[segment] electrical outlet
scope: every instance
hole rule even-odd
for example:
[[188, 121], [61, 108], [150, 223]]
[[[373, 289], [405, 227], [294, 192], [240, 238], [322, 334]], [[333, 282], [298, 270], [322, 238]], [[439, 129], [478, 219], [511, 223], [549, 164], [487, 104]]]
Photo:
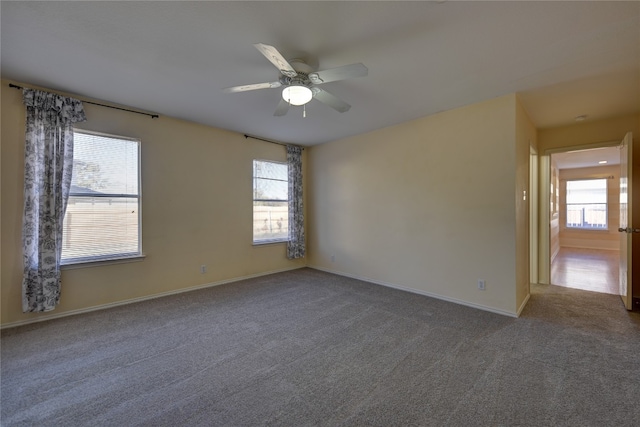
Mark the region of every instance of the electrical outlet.
[[335, 262], [335, 255], [331, 255], [331, 262]]
[[483, 292], [486, 288], [486, 281], [482, 279], [478, 279], [477, 285], [479, 290], [483, 290]]
[[206, 265], [202, 265], [201, 264], [200, 269], [201, 274], [205, 274], [207, 272], [207, 268]]

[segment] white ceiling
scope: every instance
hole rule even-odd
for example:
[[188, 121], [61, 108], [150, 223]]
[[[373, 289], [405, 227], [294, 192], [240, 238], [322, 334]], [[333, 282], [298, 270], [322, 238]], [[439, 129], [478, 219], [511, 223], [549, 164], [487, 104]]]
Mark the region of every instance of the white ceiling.
[[[552, 157], [558, 169], [567, 169], [604, 166], [619, 165], [620, 163], [620, 151], [618, 147], [606, 147], [584, 150], [556, 153], [552, 154]], [[606, 161], [606, 164], [600, 164], [599, 161]]]
[[[535, 125], [540, 128], [571, 124], [576, 116], [586, 114], [588, 121], [640, 111], [640, 2], [398, 2], [154, 2], [15, 2], [1, 1], [1, 73], [4, 78], [37, 85], [274, 140], [309, 145], [330, 141], [518, 91]], [[272, 116], [280, 98], [280, 88], [232, 94], [221, 93], [224, 87], [278, 80], [278, 70], [251, 45], [259, 42], [276, 46], [287, 59], [305, 52], [316, 57], [320, 70], [360, 62], [369, 68], [369, 76], [324, 84], [323, 88], [353, 105], [350, 111], [341, 114], [314, 100], [308, 105], [306, 119], [298, 106], [283, 117]]]

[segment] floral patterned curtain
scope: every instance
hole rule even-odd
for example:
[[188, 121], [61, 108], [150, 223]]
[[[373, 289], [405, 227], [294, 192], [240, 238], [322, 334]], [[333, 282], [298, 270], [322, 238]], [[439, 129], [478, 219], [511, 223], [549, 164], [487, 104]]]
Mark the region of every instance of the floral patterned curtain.
[[289, 209], [289, 240], [287, 246], [287, 258], [292, 259], [301, 258], [305, 257], [305, 241], [304, 224], [303, 201], [302, 163], [301, 159], [302, 147], [287, 145], [288, 181], [288, 190], [289, 198], [288, 203]]
[[40, 312], [53, 310], [60, 301], [60, 260], [62, 245], [63, 221], [67, 203], [72, 175], [73, 153], [73, 123], [86, 120], [81, 101], [51, 93], [30, 89], [23, 89], [23, 99], [26, 109], [25, 178], [24, 189], [23, 242], [24, 272], [22, 287], [23, 312]]

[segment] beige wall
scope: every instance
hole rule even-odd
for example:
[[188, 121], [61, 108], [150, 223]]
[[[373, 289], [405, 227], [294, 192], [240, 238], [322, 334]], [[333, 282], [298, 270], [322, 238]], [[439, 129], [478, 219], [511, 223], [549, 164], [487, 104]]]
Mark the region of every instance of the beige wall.
[[[398, 287], [508, 314], [516, 314], [518, 308], [517, 283], [522, 273], [516, 273], [517, 248], [522, 248], [515, 231], [523, 227], [521, 215], [528, 215], [526, 209], [513, 200], [522, 198], [522, 190], [528, 190], [528, 150], [528, 139], [535, 136], [529, 125], [525, 126], [521, 144], [516, 144], [516, 96], [508, 96], [442, 113], [373, 132], [313, 147], [309, 154], [309, 226], [310, 266]], [[477, 279], [486, 279], [486, 291], [477, 290]]]
[[627, 131], [633, 131], [636, 141], [640, 132], [640, 114], [632, 114], [604, 120], [592, 121], [587, 121], [557, 128], [541, 129], [538, 132], [538, 147], [541, 154], [550, 149], [573, 147], [597, 143], [616, 141], [622, 141]]
[[[559, 243], [561, 247], [568, 247], [613, 250], [619, 250], [619, 236], [618, 232], [620, 207], [619, 200], [619, 184], [620, 168], [616, 165], [608, 166], [568, 169], [560, 169], [560, 178]], [[592, 179], [594, 178], [607, 178], [607, 212], [608, 230], [586, 230], [566, 228], [566, 181], [578, 179]]]
[[[8, 81], [2, 81], [1, 100], [1, 237], [1, 322], [3, 326], [45, 316], [58, 315], [218, 282], [304, 266], [307, 260], [287, 261], [284, 243], [252, 247], [252, 159], [286, 161], [285, 147], [245, 138], [239, 134], [162, 116], [158, 119], [86, 104], [87, 122], [79, 124], [78, 128], [142, 139], [142, 242], [146, 260], [139, 262], [64, 270], [62, 274], [62, 291], [61, 302], [54, 312], [42, 314], [22, 314], [21, 307], [22, 253], [21, 248], [21, 220], [23, 205], [24, 108], [20, 91], [8, 88]], [[207, 265], [207, 274], [200, 274], [201, 264]], [[307, 154], [305, 149], [303, 156], [305, 167]]]

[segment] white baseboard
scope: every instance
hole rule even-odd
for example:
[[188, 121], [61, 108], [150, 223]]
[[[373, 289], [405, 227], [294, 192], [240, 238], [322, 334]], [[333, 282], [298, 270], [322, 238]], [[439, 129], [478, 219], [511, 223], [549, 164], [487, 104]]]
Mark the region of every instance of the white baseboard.
[[498, 309], [491, 307], [441, 295], [425, 291], [376, 280], [369, 278], [363, 277], [312, 265], [306, 267], [318, 270], [367, 282], [408, 292], [425, 296], [474, 308], [494, 313], [511, 317], [518, 317], [519, 313], [516, 313]]
[[268, 275], [303, 268], [307, 266], [297, 266], [299, 267], [288, 268], [259, 273], [245, 276], [208, 283], [146, 296], [129, 299], [112, 303], [104, 304], [81, 309], [67, 311], [62, 313], [58, 313], [25, 320], [7, 323], [0, 325], [0, 329], [10, 328], [70, 316], [101, 310], [163, 297], [207, 288]]
[[516, 317], [519, 317], [530, 298], [531, 293], [528, 293], [524, 300], [518, 309]]
[[597, 250], [618, 251], [620, 250], [618, 242], [615, 242], [616, 247], [606, 247], [595, 245], [573, 244], [563, 244], [559, 247], [564, 248], [582, 249]]

